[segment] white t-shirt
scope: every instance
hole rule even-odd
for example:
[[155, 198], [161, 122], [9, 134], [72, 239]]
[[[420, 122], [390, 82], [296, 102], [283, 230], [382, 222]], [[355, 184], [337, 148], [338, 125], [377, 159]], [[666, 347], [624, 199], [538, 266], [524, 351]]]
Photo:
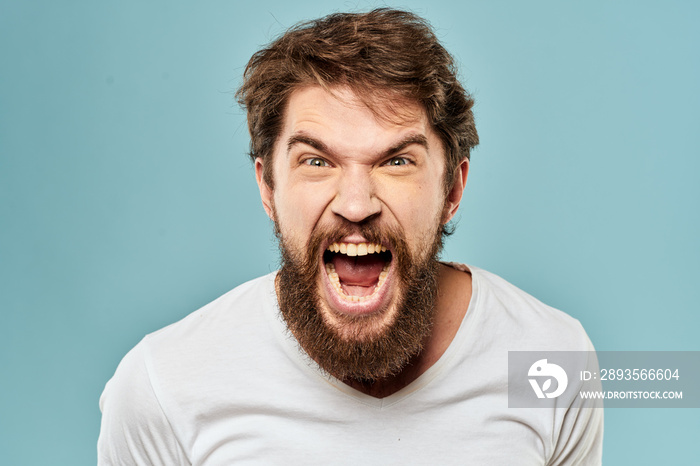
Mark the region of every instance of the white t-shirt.
[[508, 350], [592, 350], [591, 343], [578, 321], [544, 304], [491, 273], [472, 267], [473, 290], [467, 313], [454, 339], [440, 359], [414, 382], [382, 400], [361, 393], [322, 372], [290, 336], [279, 314], [274, 285], [274, 273], [244, 284], [178, 322], [147, 336], [126, 355], [101, 396], [102, 424], [98, 447], [99, 465], [224, 465], [233, 464], [294, 465], [327, 464], [534, 465], [593, 465], [601, 463], [603, 409], [532, 408], [508, 409], [507, 372]]

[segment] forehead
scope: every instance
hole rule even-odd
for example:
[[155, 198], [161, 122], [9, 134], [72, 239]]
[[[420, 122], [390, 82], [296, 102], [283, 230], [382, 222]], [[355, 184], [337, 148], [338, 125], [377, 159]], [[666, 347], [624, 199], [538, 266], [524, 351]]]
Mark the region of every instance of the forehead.
[[341, 87], [333, 88], [330, 92], [318, 86], [308, 86], [295, 90], [290, 96], [286, 109], [280, 147], [285, 149], [286, 139], [297, 134], [309, 135], [340, 146], [339, 149], [357, 152], [376, 150], [398, 138], [411, 134], [423, 136], [438, 150], [441, 145], [430, 125], [425, 112], [420, 104], [404, 99], [386, 100], [369, 103], [359, 97], [349, 88]]
[[418, 102], [406, 98], [396, 93], [377, 91], [359, 95], [348, 86], [334, 86], [327, 89], [317, 85], [307, 85], [295, 89], [290, 96], [287, 109], [293, 112], [304, 110], [308, 107], [313, 107], [319, 110], [338, 110], [341, 106], [347, 112], [365, 112], [374, 116], [377, 120], [389, 124], [405, 124], [426, 118], [425, 111]]

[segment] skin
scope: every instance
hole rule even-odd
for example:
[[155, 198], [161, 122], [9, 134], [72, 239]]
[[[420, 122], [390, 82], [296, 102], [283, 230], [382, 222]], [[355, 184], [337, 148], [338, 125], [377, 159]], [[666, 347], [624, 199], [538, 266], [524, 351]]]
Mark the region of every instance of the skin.
[[[275, 186], [273, 191], [263, 180], [263, 160], [256, 159], [255, 170], [263, 205], [268, 215], [279, 224], [285, 242], [293, 249], [303, 251], [314, 228], [342, 223], [353, 225], [369, 222], [402, 228], [411, 253], [419, 255], [425, 246], [433, 241], [437, 222], [447, 223], [456, 214], [465, 187], [469, 165], [467, 158], [456, 168], [453, 185], [446, 195], [444, 186], [445, 156], [441, 142], [432, 129], [422, 108], [417, 103], [407, 102], [400, 107], [400, 118], [380, 119], [347, 88], [335, 88], [331, 94], [317, 85], [296, 89], [290, 96], [282, 129], [272, 157], [272, 170]], [[352, 381], [344, 382], [365, 393], [380, 397], [396, 392], [417, 378], [438, 360], [453, 339], [465, 314], [471, 295], [471, 276], [441, 264], [435, 321], [431, 334], [424, 343], [424, 348], [401, 373], [368, 386]], [[386, 301], [370, 315], [379, 329], [393, 321], [396, 314], [396, 302], [401, 291], [400, 284], [388, 279], [384, 286], [388, 287]], [[319, 291], [323, 301], [320, 312], [327, 323], [341, 328], [350, 325], [333, 303], [326, 286], [319, 282]], [[363, 242], [361, 235], [353, 234], [343, 240], [350, 242]]]

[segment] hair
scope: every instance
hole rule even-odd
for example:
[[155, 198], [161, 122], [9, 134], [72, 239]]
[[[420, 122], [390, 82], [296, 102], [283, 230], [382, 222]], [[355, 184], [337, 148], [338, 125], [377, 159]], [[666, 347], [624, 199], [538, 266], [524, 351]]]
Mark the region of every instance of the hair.
[[[246, 109], [251, 142], [249, 155], [254, 160], [259, 157], [265, 162], [270, 159], [283, 125], [283, 120], [289, 96], [294, 90], [310, 85], [318, 85], [329, 91], [338, 86], [349, 87], [360, 100], [377, 115], [386, 116], [385, 111], [396, 112], [398, 103], [407, 100], [417, 102], [424, 108], [429, 122], [443, 144], [446, 157], [445, 188], [452, 186], [454, 170], [478, 143], [472, 110], [473, 100], [457, 79], [457, 71], [453, 58], [439, 42], [428, 23], [413, 13], [391, 9], [382, 8], [363, 13], [338, 13], [294, 26], [268, 46], [254, 54], [246, 66], [242, 85], [236, 94], [237, 101]], [[273, 188], [271, 164], [264, 163], [264, 181]]]

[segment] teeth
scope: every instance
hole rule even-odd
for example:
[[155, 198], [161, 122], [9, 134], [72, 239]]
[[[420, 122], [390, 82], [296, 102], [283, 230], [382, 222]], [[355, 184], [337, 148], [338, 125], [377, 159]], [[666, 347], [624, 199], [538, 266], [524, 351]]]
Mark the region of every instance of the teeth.
[[327, 248], [328, 251], [345, 254], [349, 256], [362, 256], [377, 253], [384, 252], [388, 249], [380, 244], [370, 243], [332, 243]]

